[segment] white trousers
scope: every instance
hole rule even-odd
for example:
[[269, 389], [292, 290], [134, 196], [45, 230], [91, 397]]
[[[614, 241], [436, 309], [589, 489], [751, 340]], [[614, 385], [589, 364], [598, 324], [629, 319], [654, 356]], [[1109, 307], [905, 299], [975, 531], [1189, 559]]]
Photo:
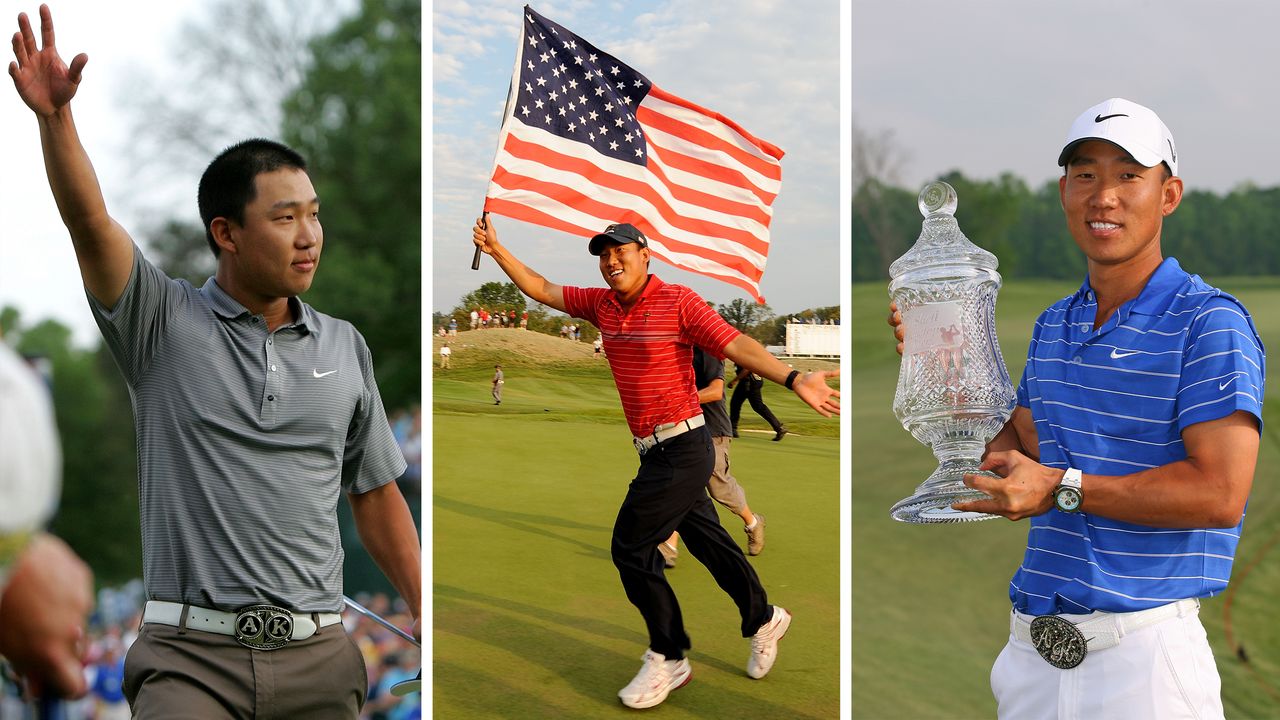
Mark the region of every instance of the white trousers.
[[[1219, 676], [1198, 612], [1189, 612], [1126, 634], [1116, 646], [1088, 653], [1081, 665], [1066, 671], [1052, 666], [1041, 657], [1033, 645], [1011, 636], [991, 670], [991, 687], [998, 705], [998, 717], [1002, 720], [1177, 720], [1181, 719], [1216, 720], [1223, 719]], [[1061, 617], [1076, 622], [1091, 616], [1066, 615]]]

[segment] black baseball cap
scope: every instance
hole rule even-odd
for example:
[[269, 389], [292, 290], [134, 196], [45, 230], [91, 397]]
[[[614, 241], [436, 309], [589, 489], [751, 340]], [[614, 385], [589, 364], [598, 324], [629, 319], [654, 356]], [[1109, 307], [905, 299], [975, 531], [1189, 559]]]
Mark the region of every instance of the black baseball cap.
[[604, 252], [605, 244], [610, 242], [620, 244], [636, 243], [642, 248], [647, 248], [647, 239], [634, 225], [627, 223], [611, 224], [601, 233], [596, 235], [590, 240], [588, 248], [590, 255], [599, 256]]

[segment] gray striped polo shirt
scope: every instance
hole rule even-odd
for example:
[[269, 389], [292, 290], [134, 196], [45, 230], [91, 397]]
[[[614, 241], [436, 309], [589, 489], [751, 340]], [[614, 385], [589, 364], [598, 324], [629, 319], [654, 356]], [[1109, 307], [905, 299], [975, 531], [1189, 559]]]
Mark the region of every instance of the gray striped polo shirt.
[[268, 331], [263, 316], [252, 314], [223, 291], [212, 277], [199, 289], [182, 280], [172, 280], [147, 260], [135, 245], [133, 271], [122, 296], [110, 310], [89, 296], [90, 308], [129, 387], [136, 426], [145, 588], [149, 598], [228, 610], [264, 602], [308, 612], [341, 610], [343, 552], [335, 513], [340, 491], [363, 493], [393, 481], [405, 470], [405, 461], [393, 437], [374, 377], [371, 356], [365, 341], [350, 323], [327, 316], [294, 298], [289, 301], [297, 322]]

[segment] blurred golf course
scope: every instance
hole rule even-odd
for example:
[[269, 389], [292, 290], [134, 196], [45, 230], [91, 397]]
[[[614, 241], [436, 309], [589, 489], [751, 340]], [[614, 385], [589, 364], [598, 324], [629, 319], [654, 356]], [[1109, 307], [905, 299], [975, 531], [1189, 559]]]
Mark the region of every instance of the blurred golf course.
[[[903, 430], [891, 411], [899, 364], [888, 325], [885, 283], [854, 285], [850, 322], [854, 354], [851, 387], [844, 406], [852, 421], [853, 619], [852, 716], [856, 718], [994, 718], [996, 708], [989, 689], [989, 670], [1008, 635], [1008, 583], [1025, 550], [1026, 524], [1001, 519], [955, 525], [904, 525], [889, 518], [890, 505], [909, 494], [937, 465], [932, 453]], [[1268, 370], [1263, 439], [1252, 493], [1228, 594], [1204, 601], [1201, 612], [1223, 681], [1222, 694], [1227, 718], [1280, 718], [1280, 546], [1280, 488], [1280, 390], [1274, 360]], [[997, 302], [997, 330], [1005, 359], [1015, 383], [1021, 374], [1034, 318], [1047, 306], [1077, 289], [1078, 283], [1021, 281], [1006, 283]], [[1205, 279], [1242, 299], [1252, 314], [1264, 342], [1274, 345], [1280, 337], [1280, 278], [1209, 278]]]
[[[466, 331], [451, 339], [452, 369], [438, 369], [440, 337], [433, 337], [433, 603], [433, 713], [436, 718], [546, 718], [587, 719], [634, 716], [615, 695], [635, 675], [648, 642], [641, 617], [625, 596], [608, 553], [612, 523], [638, 463], [605, 360], [593, 359], [590, 345], [517, 329]], [[650, 712], [668, 718], [839, 718], [839, 428], [775, 386], [768, 386], [763, 398], [793, 433], [775, 444], [765, 423], [744, 406], [741, 437], [731, 447], [732, 470], [746, 491], [751, 508], [767, 517], [767, 549], [752, 560], [773, 602], [788, 608], [795, 617], [772, 674], [758, 682], [745, 676], [750, 641], [740, 637], [737, 610], [702, 566], [684, 551], [668, 576], [678, 594], [691, 642], [692, 681]], [[489, 393], [494, 363], [502, 363], [506, 380], [503, 403], [495, 407]], [[746, 544], [740, 520], [720, 508], [722, 523], [741, 544]], [[836, 362], [801, 361], [795, 367], [833, 369]]]

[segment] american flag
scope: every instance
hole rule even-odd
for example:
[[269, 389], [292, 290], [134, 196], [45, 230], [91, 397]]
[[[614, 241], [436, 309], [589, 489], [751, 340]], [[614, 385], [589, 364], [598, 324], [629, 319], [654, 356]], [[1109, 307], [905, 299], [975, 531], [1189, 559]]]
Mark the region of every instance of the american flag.
[[781, 149], [757, 138], [727, 118], [664, 91], [640, 73], [526, 6], [521, 41], [484, 210], [578, 235], [593, 236], [611, 223], [632, 223], [649, 238], [651, 254], [669, 264], [739, 286], [763, 303], [759, 288], [768, 253], [772, 204], [781, 186]]

